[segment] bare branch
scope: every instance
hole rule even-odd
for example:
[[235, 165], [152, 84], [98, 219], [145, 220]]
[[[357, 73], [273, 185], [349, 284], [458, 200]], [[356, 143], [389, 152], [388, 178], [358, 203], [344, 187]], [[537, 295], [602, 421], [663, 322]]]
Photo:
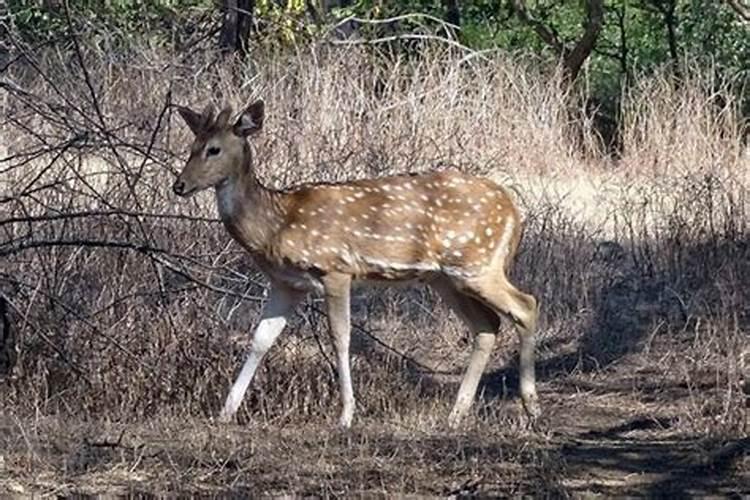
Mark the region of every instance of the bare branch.
[[587, 10], [587, 21], [583, 35], [566, 57], [565, 62], [571, 81], [575, 79], [583, 64], [592, 51], [595, 45], [602, 27], [604, 19], [603, 0], [589, 0], [586, 2]]
[[727, 3], [730, 7], [742, 20], [746, 22], [750, 22], [750, 4], [745, 0], [727, 0]]
[[204, 217], [197, 217], [178, 214], [156, 213], [130, 211], [122, 209], [114, 209], [112, 210], [95, 210], [75, 212], [68, 212], [36, 216], [20, 217], [10, 217], [0, 221], [0, 226], [17, 223], [23, 223], [46, 222], [58, 220], [118, 216], [141, 218], [168, 219], [194, 222], [221, 223], [219, 219]]
[[555, 32], [551, 30], [551, 28], [532, 16], [526, 6], [525, 0], [512, 0], [511, 3], [519, 18], [533, 29], [541, 39], [551, 47], [559, 54], [563, 54], [565, 50], [565, 44], [560, 40]]
[[177, 255], [165, 249], [132, 242], [80, 239], [58, 239], [56, 240], [34, 240], [26, 241], [0, 249], [0, 257], [9, 256], [33, 249], [63, 247], [90, 248], [104, 248], [134, 251], [145, 254], [155, 262], [162, 265], [178, 275], [211, 291], [245, 300], [261, 300], [261, 298], [244, 294], [240, 294], [227, 289], [215, 286], [194, 276], [183, 266], [176, 265], [165, 258], [172, 257], [178, 259], [193, 260], [183, 255]]
[[582, 36], [572, 47], [560, 39], [550, 26], [546, 25], [532, 16], [527, 8], [524, 0], [512, 0], [512, 4], [519, 18], [533, 29], [543, 41], [556, 51], [562, 59], [567, 78], [571, 82], [575, 80], [582, 66], [593, 50], [603, 25], [604, 17], [604, 11], [603, 0], [586, 0], [587, 19]]

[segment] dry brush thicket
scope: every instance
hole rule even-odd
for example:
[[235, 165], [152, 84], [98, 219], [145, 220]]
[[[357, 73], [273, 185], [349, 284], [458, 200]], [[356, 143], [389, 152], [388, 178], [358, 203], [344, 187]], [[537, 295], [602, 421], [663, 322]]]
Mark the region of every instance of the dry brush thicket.
[[[720, 88], [700, 71], [687, 68], [679, 84], [662, 75], [644, 75], [622, 100], [622, 151], [616, 160], [601, 149], [591, 118], [576, 108], [577, 96], [563, 90], [558, 72], [534, 60], [495, 53], [466, 53], [437, 46], [425, 47], [421, 56], [388, 58], [364, 47], [304, 48], [295, 54], [267, 56], [240, 67], [209, 54], [169, 54], [149, 47], [115, 56], [82, 43], [57, 51], [29, 51], [2, 75], [0, 146], [0, 283], [13, 327], [17, 359], [0, 388], [2, 407], [18, 415], [59, 414], [84, 419], [147, 419], [159, 415], [214, 416], [237, 369], [264, 295], [264, 278], [218, 223], [210, 192], [187, 201], [175, 199], [169, 188], [186, 155], [189, 133], [169, 106], [171, 102], [202, 108], [207, 101], [240, 107], [261, 96], [267, 103], [267, 127], [254, 143], [259, 176], [270, 186], [456, 167], [495, 178], [513, 187], [528, 222], [514, 273], [519, 284], [542, 301], [538, 369], [541, 383], [571, 372], [603, 371], [625, 360], [653, 375], [654, 383], [671, 380], [695, 394], [678, 420], [694, 432], [733, 436], [746, 429], [743, 375], [750, 315], [749, 157], [731, 88]], [[462, 326], [424, 289], [371, 292], [363, 288], [354, 299], [355, 342], [353, 370], [362, 418], [440, 422], [447, 412], [455, 385], [441, 382], [440, 376], [460, 372], [470, 349]], [[338, 401], [325, 324], [315, 299], [299, 309], [300, 316], [265, 361], [241, 410], [241, 419], [272, 421], [331, 417]], [[485, 394], [515, 397], [515, 338], [509, 330], [500, 343]], [[491, 400], [475, 417], [493, 420]], [[554, 392], [542, 392], [542, 403], [554, 401]]]

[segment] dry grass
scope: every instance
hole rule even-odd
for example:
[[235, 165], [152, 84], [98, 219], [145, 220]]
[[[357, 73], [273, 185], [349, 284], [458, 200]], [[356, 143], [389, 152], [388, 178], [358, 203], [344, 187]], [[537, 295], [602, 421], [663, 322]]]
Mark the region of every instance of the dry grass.
[[[29, 66], [12, 66], [6, 77], [24, 90], [3, 94], [2, 142], [7, 155], [0, 164], [0, 287], [10, 303], [19, 361], [0, 387], [0, 491], [20, 493], [174, 492], [214, 495], [275, 494], [389, 496], [404, 494], [551, 495], [740, 492], [749, 467], [732, 446], [747, 441], [747, 337], [750, 320], [749, 155], [730, 89], [718, 89], [695, 68], [680, 86], [660, 75], [644, 76], [628, 95], [622, 110], [623, 155], [616, 162], [601, 152], [589, 119], [577, 111], [552, 68], [498, 54], [481, 57], [430, 46], [418, 57], [389, 58], [362, 48], [304, 48], [296, 54], [261, 58], [242, 68], [203, 55], [169, 54], [146, 48], [115, 60], [87, 46], [82, 55], [97, 99], [86, 86], [75, 53], [29, 55], [47, 81]], [[521, 428], [516, 402], [515, 337], [503, 336], [474, 413], [460, 432], [442, 427], [469, 349], [465, 332], [427, 290], [358, 291], [353, 305], [357, 328], [353, 372], [359, 400], [359, 424], [349, 433], [332, 430], [339, 401], [319, 303], [311, 300], [265, 362], [241, 410], [239, 426], [217, 426], [211, 422], [236, 371], [264, 294], [263, 278], [216, 221], [210, 193], [189, 202], [175, 201], [168, 190], [187, 144], [187, 130], [164, 105], [169, 88], [175, 101], [200, 107], [208, 100], [240, 106], [261, 95], [268, 103], [267, 129], [255, 144], [260, 177], [273, 186], [457, 166], [512, 185], [528, 223], [514, 275], [542, 301], [538, 369], [546, 431], [532, 434]]]

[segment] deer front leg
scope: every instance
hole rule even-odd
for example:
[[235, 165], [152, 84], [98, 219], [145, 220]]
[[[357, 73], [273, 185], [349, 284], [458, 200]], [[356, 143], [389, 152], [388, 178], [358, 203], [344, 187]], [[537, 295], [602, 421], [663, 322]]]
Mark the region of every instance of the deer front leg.
[[349, 428], [352, 422], [355, 404], [352, 385], [349, 354], [350, 338], [350, 296], [351, 280], [350, 276], [343, 274], [329, 274], [323, 278], [330, 330], [336, 351], [338, 376], [342, 403], [342, 409], [339, 421], [339, 425], [344, 428]]
[[220, 421], [226, 423], [231, 421], [243, 399], [247, 389], [261, 360], [285, 327], [296, 305], [303, 296], [300, 292], [292, 290], [279, 286], [272, 286], [268, 301], [263, 309], [260, 321], [254, 332], [249, 353], [239, 375], [231, 388], [219, 417]]

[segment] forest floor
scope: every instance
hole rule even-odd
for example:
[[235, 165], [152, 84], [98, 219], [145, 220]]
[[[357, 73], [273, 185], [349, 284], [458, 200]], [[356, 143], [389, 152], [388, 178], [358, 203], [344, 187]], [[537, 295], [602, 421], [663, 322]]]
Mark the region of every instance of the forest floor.
[[329, 419], [301, 422], [290, 415], [272, 422], [219, 425], [207, 419], [164, 417], [142, 422], [79, 422], [41, 416], [31, 420], [5, 414], [0, 421], [0, 492], [5, 499], [34, 495], [81, 498], [109, 495], [144, 498], [174, 495], [207, 498], [238, 498], [251, 496], [382, 497], [404, 496], [455, 497], [492, 497], [524, 494], [570, 498], [636, 496], [659, 497], [716, 496], [740, 498], [750, 494], [750, 438], [728, 439], [698, 434], [688, 423], [694, 407], [702, 397], [700, 384], [685, 384], [653, 372], [639, 355], [624, 358], [608, 369], [594, 373], [572, 372], [541, 381], [539, 388], [546, 412], [537, 431], [523, 430], [516, 400], [485, 396], [460, 430], [448, 430], [439, 417], [446, 414], [450, 401], [434, 401], [432, 416], [424, 417], [405, 407], [403, 416], [382, 421], [361, 413], [353, 428], [347, 432], [334, 428], [335, 409]]

